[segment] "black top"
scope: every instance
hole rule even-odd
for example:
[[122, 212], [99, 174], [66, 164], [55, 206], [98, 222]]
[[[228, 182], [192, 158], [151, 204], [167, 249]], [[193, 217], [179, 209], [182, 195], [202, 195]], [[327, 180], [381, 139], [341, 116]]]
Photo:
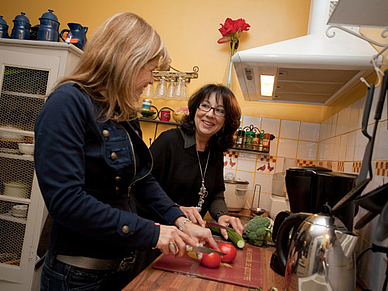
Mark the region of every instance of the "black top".
[[[150, 147], [154, 160], [152, 174], [173, 201], [182, 206], [197, 206], [199, 199], [199, 192], [202, 180], [196, 150], [196, 144], [194, 135], [188, 135], [180, 129], [176, 128], [163, 132], [154, 142]], [[224, 197], [225, 186], [223, 176], [223, 152], [211, 149], [209, 161], [205, 177], [205, 186], [208, 192], [208, 196], [204, 198], [201, 214], [203, 217], [208, 210], [213, 218], [216, 220], [222, 215], [228, 214], [228, 212]], [[209, 148], [203, 152], [198, 152], [201, 161], [202, 171], [205, 171]]]

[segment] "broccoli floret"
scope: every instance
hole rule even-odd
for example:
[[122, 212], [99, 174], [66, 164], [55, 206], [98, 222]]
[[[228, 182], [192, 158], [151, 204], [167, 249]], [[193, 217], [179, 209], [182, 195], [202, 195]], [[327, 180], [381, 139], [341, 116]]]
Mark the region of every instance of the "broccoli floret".
[[261, 246], [267, 241], [272, 240], [272, 226], [270, 221], [269, 218], [260, 216], [256, 216], [247, 223], [245, 229], [245, 233], [247, 238], [250, 243], [256, 246]]

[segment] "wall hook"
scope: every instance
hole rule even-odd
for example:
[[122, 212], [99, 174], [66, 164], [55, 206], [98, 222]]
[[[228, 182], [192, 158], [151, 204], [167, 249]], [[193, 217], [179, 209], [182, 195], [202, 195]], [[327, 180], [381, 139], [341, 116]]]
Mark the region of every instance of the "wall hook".
[[365, 82], [365, 84], [369, 89], [370, 87], [370, 86], [367, 82], [362, 76], [360, 79], [364, 84]]

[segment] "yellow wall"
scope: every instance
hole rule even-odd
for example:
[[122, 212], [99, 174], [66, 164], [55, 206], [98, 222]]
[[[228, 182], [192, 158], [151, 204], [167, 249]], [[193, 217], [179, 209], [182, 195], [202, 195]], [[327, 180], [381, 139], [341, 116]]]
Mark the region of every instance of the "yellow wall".
[[[310, 0], [198, 0], [194, 1], [184, 0], [142, 0], [81, 0], [53, 1], [43, 0], [1, 0], [0, 5], [0, 13], [8, 24], [10, 33], [13, 26], [12, 20], [23, 11], [29, 19], [32, 25], [38, 24], [40, 16], [49, 9], [53, 9], [61, 24], [60, 29], [67, 28], [67, 22], [77, 22], [89, 27], [88, 36], [106, 19], [117, 12], [130, 11], [139, 14], [157, 30], [164, 40], [173, 60], [172, 66], [183, 71], [191, 71], [196, 64], [200, 69], [198, 79], [193, 79], [188, 86], [191, 93], [206, 83], [225, 83], [229, 56], [228, 44], [218, 44], [217, 41], [221, 36], [218, 29], [227, 17], [234, 19], [243, 18], [251, 25], [249, 32], [245, 32], [241, 35], [239, 50], [243, 50], [300, 36], [305, 35], [307, 31]], [[237, 97], [241, 107], [243, 115], [313, 122], [319, 122], [342, 109], [346, 104], [339, 102], [329, 108], [315, 105], [299, 105], [262, 102], [245, 102], [237, 78], [233, 71], [231, 88]], [[184, 101], [165, 102], [155, 101], [157, 108], [167, 106], [177, 109], [187, 105]], [[357, 94], [351, 93], [345, 103], [361, 97], [365, 92], [361, 86], [355, 89]]]

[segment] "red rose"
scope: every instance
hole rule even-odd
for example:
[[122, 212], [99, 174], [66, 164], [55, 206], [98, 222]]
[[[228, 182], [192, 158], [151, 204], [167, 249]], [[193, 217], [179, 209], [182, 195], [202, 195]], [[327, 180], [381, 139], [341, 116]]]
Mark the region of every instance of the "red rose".
[[227, 18], [224, 24], [220, 23], [221, 27], [219, 30], [223, 37], [216, 42], [220, 43], [224, 43], [229, 41], [233, 41], [235, 42], [243, 31], [248, 31], [250, 27], [250, 26], [245, 20], [241, 18], [237, 20], [232, 20], [231, 18]]

